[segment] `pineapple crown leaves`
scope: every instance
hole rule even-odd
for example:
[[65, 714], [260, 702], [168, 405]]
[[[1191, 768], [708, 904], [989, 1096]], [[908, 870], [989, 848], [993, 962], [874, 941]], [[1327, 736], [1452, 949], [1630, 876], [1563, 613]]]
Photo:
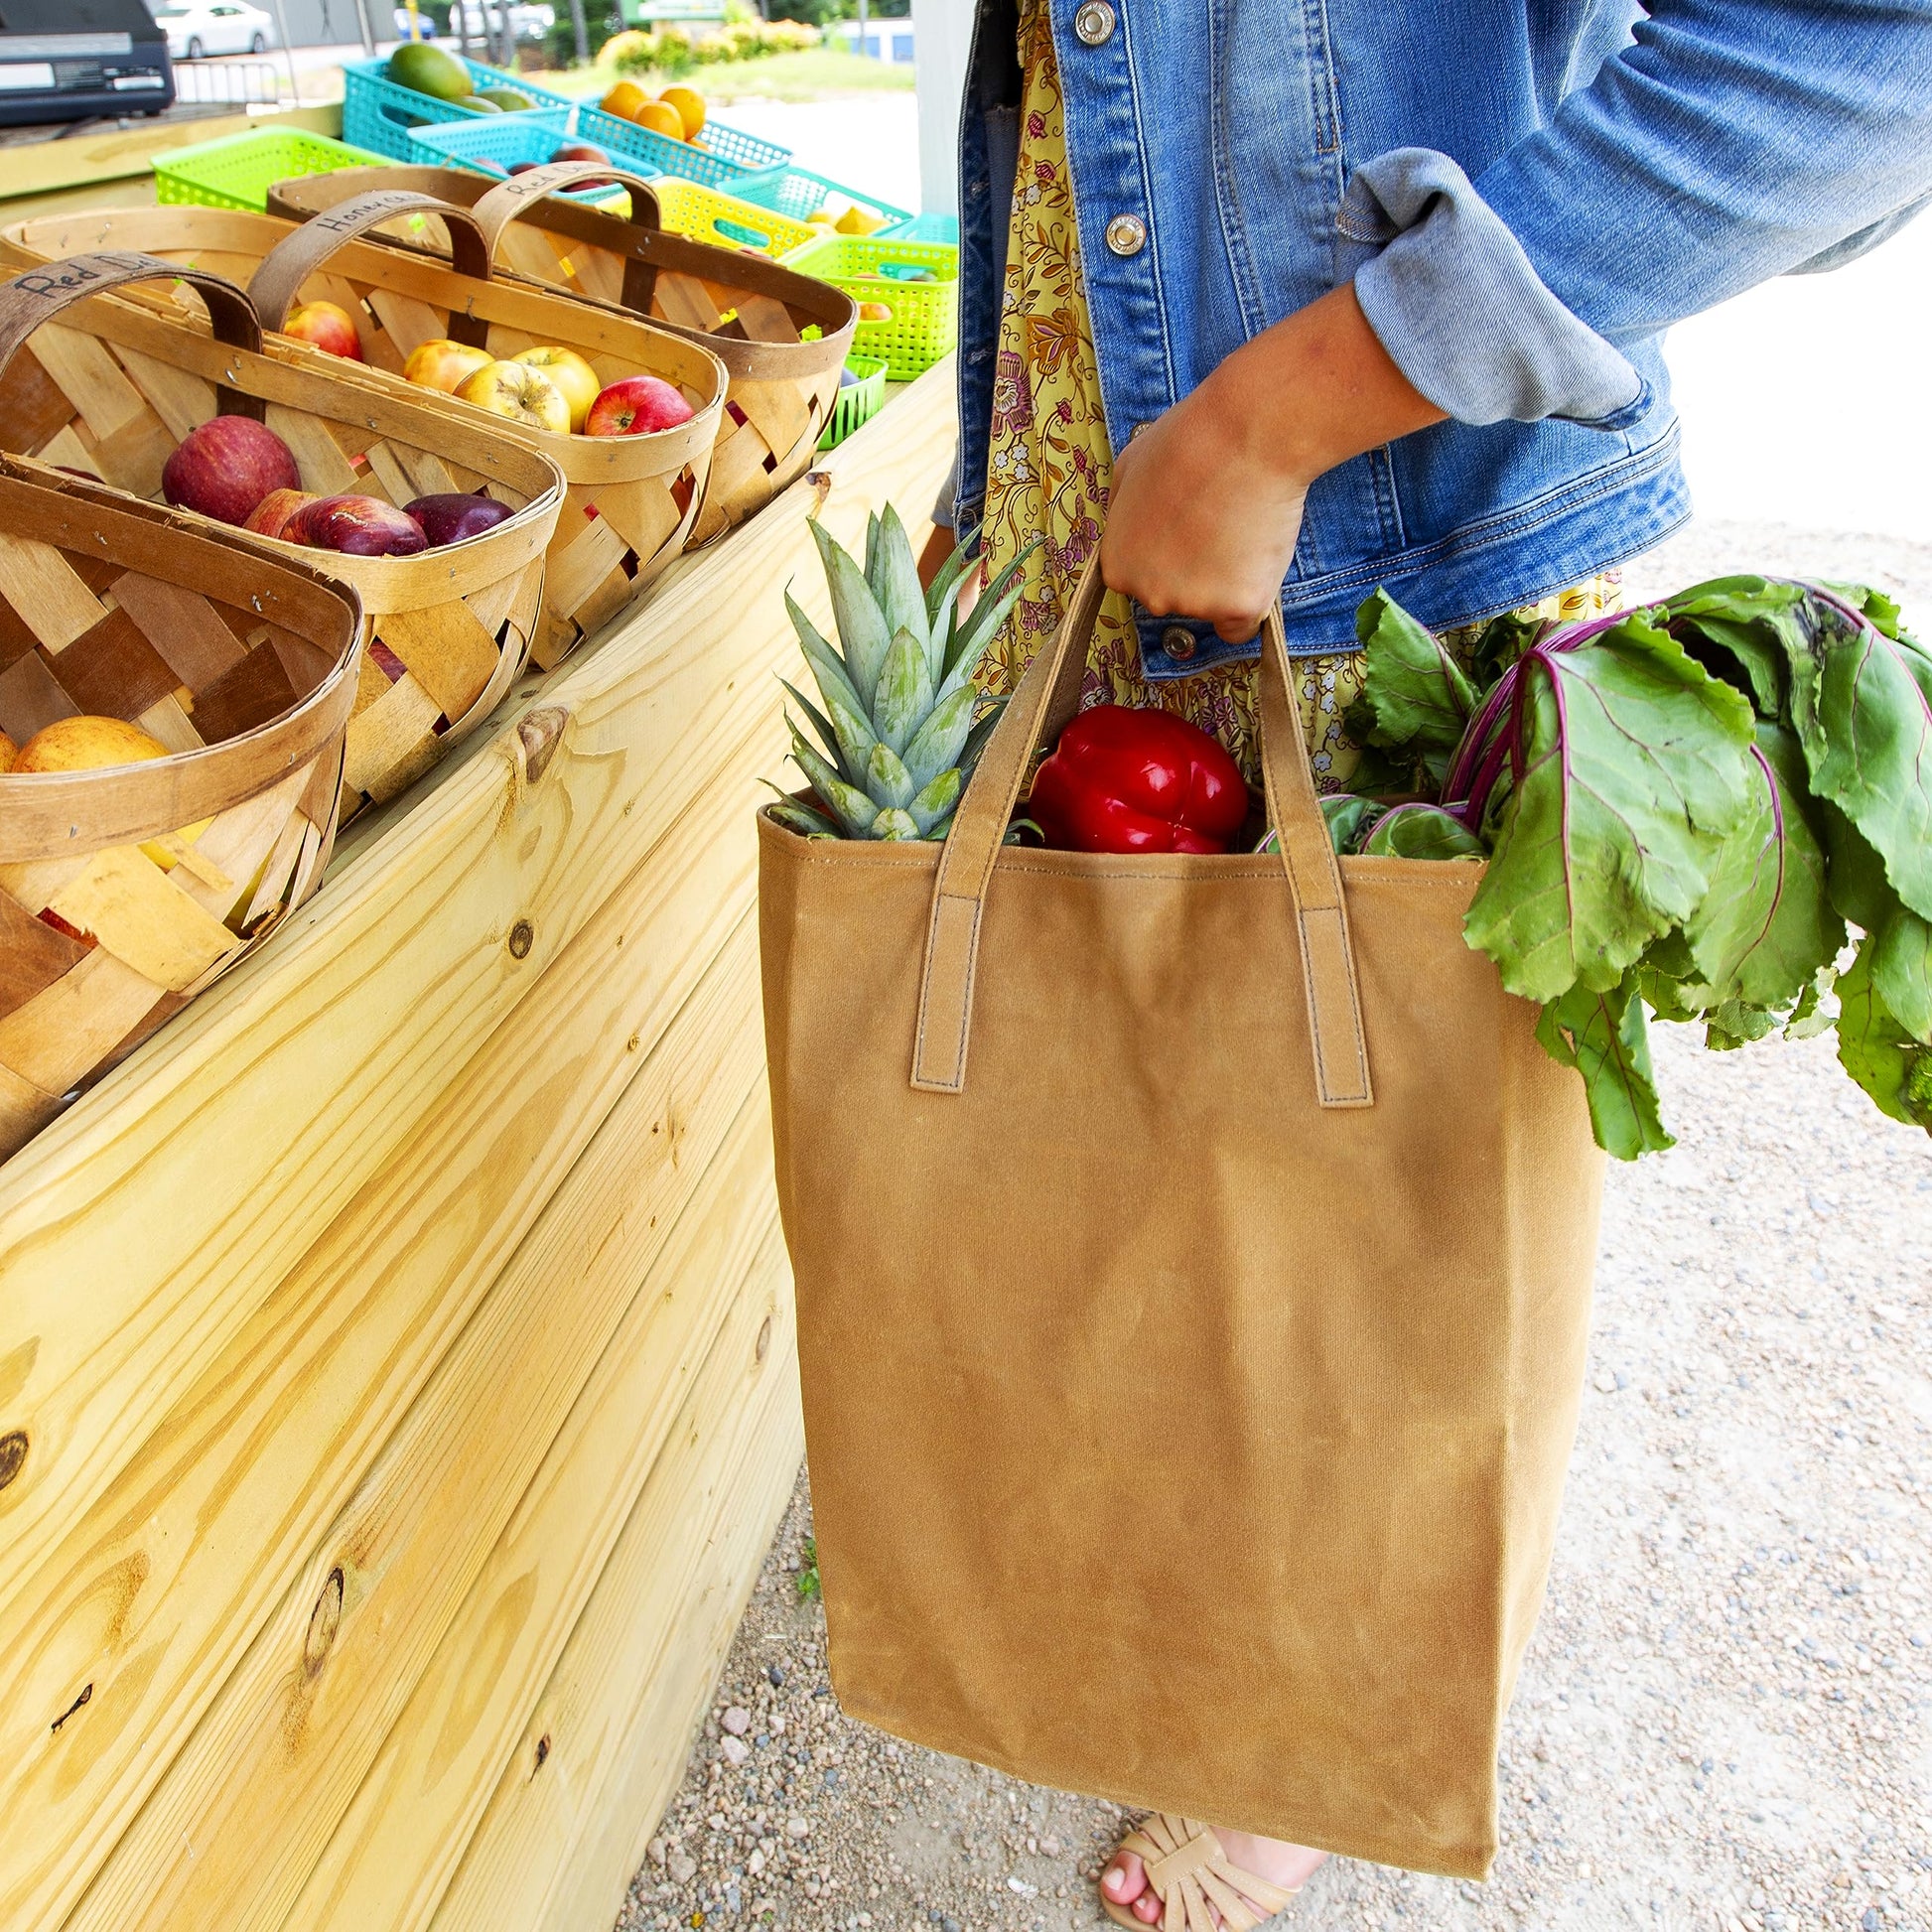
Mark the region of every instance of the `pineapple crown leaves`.
[[821, 634], [787, 590], [785, 603], [823, 706], [788, 681], [783, 687], [820, 742], [813, 744], [787, 712], [794, 759], [812, 785], [815, 801], [788, 800], [770, 809], [780, 822], [807, 835], [880, 839], [942, 838], [1004, 701], [986, 699], [971, 679], [1021, 592], [1021, 572], [1033, 545], [1002, 572], [963, 624], [957, 621], [955, 592], [973, 558], [973, 541], [958, 547], [929, 592], [921, 594], [909, 538], [891, 505], [869, 520], [864, 569], [815, 521], [812, 526], [831, 593], [838, 646]]

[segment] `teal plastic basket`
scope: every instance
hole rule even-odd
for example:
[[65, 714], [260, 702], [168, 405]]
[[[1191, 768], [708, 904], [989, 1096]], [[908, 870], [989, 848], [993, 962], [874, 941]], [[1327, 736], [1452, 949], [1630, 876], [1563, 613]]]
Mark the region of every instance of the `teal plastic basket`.
[[848, 357], [845, 366], [857, 379], [853, 384], [840, 387], [817, 446], [820, 451], [830, 450], [850, 436], [876, 413], [884, 399], [889, 373], [885, 360], [855, 355]]
[[[893, 380], [910, 380], [952, 350], [958, 335], [958, 250], [939, 244], [833, 236], [806, 244], [783, 257], [783, 265], [841, 288], [863, 307], [853, 342], [853, 353], [886, 360]], [[936, 278], [929, 282], [905, 281], [892, 274], [893, 269], [924, 269]], [[863, 319], [866, 304], [879, 304], [888, 312], [884, 318]]]
[[784, 168], [791, 160], [790, 150], [716, 121], [707, 120], [698, 145], [651, 131], [587, 103], [577, 108], [576, 137], [604, 148], [615, 160], [621, 156], [641, 164], [638, 172], [682, 178], [742, 196], [750, 182]]
[[885, 230], [880, 238], [924, 242], [957, 247], [959, 239], [959, 220], [955, 214], [928, 212], [911, 216]]
[[480, 172], [503, 176], [515, 162], [547, 162], [555, 148], [570, 141], [568, 109], [542, 108], [492, 117], [472, 115], [410, 129], [408, 161], [427, 166], [459, 165]]
[[874, 195], [846, 187], [823, 176], [794, 166], [753, 185], [735, 190], [746, 200], [803, 221], [829, 205], [834, 215], [855, 204], [882, 218], [891, 233], [914, 216]]
[[[460, 120], [493, 121], [508, 118], [402, 87], [387, 78], [388, 61], [381, 59], [345, 64], [344, 139], [394, 160], [412, 160], [412, 136], [422, 127], [453, 123]], [[573, 104], [567, 97], [533, 83], [522, 76], [470, 61], [463, 62], [477, 87], [510, 86], [532, 100], [538, 109], [570, 111]]]
[[[514, 163], [528, 162], [541, 166], [551, 160], [557, 146], [571, 142], [567, 114], [559, 110], [543, 109], [497, 117], [471, 117], [463, 121], [413, 130], [411, 160], [426, 166], [455, 166], [505, 179]], [[628, 197], [621, 187], [587, 187], [563, 192], [563, 199], [598, 207]]]
[[265, 211], [268, 189], [279, 180], [384, 163], [386, 157], [317, 134], [302, 131], [262, 129], [156, 154], [153, 161], [157, 202], [172, 205], [194, 204], [218, 207]]

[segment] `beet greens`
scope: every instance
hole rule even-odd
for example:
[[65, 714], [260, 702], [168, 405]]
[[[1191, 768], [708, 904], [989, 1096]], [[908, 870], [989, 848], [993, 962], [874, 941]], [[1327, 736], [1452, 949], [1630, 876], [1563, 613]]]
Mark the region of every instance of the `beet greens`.
[[[1622, 1159], [1670, 1146], [1651, 1073], [1646, 1017], [1702, 1022], [1714, 1049], [1837, 1029], [1840, 1061], [1884, 1113], [1932, 1132], [1932, 654], [1903, 630], [1891, 601], [1864, 589], [1738, 576], [1702, 585], [1655, 605], [1582, 623], [1534, 625], [1505, 618], [1486, 627], [1467, 666], [1382, 593], [1367, 601], [1356, 622], [1366, 654], [1364, 690], [1346, 722], [1365, 752], [1357, 793], [1322, 801], [1338, 852], [1421, 858], [1489, 857], [1463, 928], [1470, 945], [1493, 960], [1507, 989], [1543, 1006], [1537, 1035], [1549, 1053], [1583, 1074], [1597, 1142]], [[1848, 923], [1862, 935], [1847, 964]]]

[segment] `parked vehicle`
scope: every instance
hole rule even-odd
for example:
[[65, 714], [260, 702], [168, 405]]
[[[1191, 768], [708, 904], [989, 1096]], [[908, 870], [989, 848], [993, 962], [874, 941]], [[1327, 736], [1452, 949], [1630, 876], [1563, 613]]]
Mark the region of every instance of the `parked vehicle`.
[[426, 7], [419, 9], [412, 24], [412, 17], [407, 6], [398, 5], [393, 8], [393, 20], [396, 37], [404, 41], [412, 39], [427, 41], [437, 38], [436, 22]]
[[83, 12], [63, 0], [8, 0], [0, 20], [0, 126], [30, 125], [161, 111], [174, 101], [175, 87], [164, 34], [138, 0], [92, 0]]
[[272, 14], [243, 0], [172, 0], [154, 11], [154, 20], [165, 31], [170, 57], [175, 60], [198, 60], [208, 56], [266, 52], [276, 40]]
[[[460, 4], [452, 6], [448, 32], [453, 37], [462, 35], [466, 30], [471, 39], [481, 41], [499, 30], [501, 9], [493, 0], [482, 5], [476, 0], [460, 0]], [[520, 41], [541, 41], [557, 22], [555, 10], [551, 5], [522, 0], [513, 0], [507, 9], [512, 37]]]

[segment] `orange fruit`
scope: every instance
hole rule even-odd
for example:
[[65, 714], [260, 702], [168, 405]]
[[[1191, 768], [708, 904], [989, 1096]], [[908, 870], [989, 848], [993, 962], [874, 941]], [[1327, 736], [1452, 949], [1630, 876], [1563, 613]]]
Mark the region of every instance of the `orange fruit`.
[[604, 97], [600, 104], [604, 111], [626, 121], [634, 121], [637, 117], [637, 109], [648, 102], [648, 95], [635, 81], [625, 78], [618, 81]]
[[707, 112], [705, 99], [695, 89], [678, 83], [660, 91], [658, 99], [672, 107], [682, 119], [684, 138], [694, 140], [706, 124]]
[[676, 108], [660, 100], [646, 100], [641, 103], [632, 117], [637, 125], [670, 138], [681, 140], [686, 139], [683, 119]]

